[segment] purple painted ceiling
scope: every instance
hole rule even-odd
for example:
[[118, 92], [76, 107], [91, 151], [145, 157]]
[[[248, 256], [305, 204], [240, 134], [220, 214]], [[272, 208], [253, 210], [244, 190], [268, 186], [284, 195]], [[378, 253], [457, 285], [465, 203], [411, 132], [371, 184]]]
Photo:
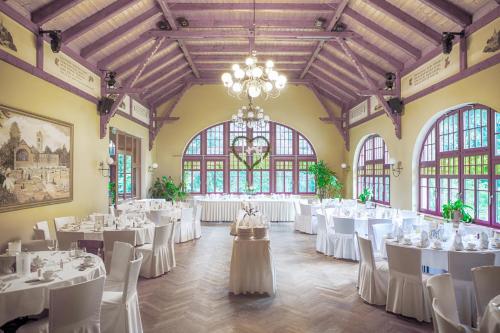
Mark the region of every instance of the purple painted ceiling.
[[[253, 47], [261, 60], [273, 59], [278, 70], [284, 72], [291, 82], [310, 82], [314, 92], [343, 106], [351, 105], [367, 94], [383, 87], [385, 72], [400, 72], [439, 46], [442, 31], [460, 31], [499, 5], [496, 0], [461, 1], [457, 0], [360, 0], [314, 1], [282, 0], [270, 2], [258, 1], [255, 5], [255, 27], [254, 22], [254, 3], [250, 1], [239, 1], [153, 0], [6, 0], [7, 4], [43, 29], [61, 29], [64, 45], [101, 70], [113, 70], [117, 72], [123, 93], [135, 94], [153, 107], [178, 96], [193, 83], [217, 82], [222, 72], [229, 70], [232, 63], [242, 61]], [[167, 21], [171, 31], [161, 31], [156, 27], [159, 21]], [[190, 27], [182, 27], [178, 18], [186, 18]], [[345, 26], [344, 33], [336, 30], [341, 24]], [[319, 18], [323, 22], [321, 26], [314, 25]]]

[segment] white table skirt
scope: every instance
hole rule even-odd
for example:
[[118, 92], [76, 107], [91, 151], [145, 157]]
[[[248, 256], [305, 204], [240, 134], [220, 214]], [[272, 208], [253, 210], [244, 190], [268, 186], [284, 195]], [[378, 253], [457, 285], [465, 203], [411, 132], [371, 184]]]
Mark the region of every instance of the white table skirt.
[[32, 257], [39, 255], [42, 259], [47, 259], [47, 269], [59, 270], [59, 263], [62, 258], [64, 262], [64, 269], [56, 274], [60, 277], [50, 282], [40, 282], [26, 283], [25, 281], [36, 278], [37, 273], [32, 273], [26, 276], [20, 278], [15, 274], [10, 274], [5, 276], [1, 276], [0, 280], [11, 284], [7, 289], [0, 293], [0, 326], [13, 319], [24, 316], [38, 314], [48, 307], [49, 303], [49, 289], [54, 288], [68, 286], [92, 280], [106, 275], [105, 267], [103, 262], [99, 257], [89, 254], [94, 257], [94, 266], [87, 268], [83, 271], [78, 270], [78, 265], [82, 263], [84, 259], [69, 259], [68, 252], [55, 252], [45, 251], [41, 252], [33, 252]]
[[240, 239], [236, 236], [233, 242], [233, 246], [230, 269], [230, 277], [229, 288], [234, 294], [257, 293], [268, 293], [270, 296], [275, 294], [276, 287], [274, 267], [271, 253], [270, 242], [269, 238], [256, 240], [250, 239]]
[[500, 303], [500, 295], [495, 296], [488, 304], [485, 310], [480, 326], [480, 333], [496, 333], [500, 332], [500, 308], [497, 307]]
[[202, 204], [202, 211], [201, 220], [204, 221], [216, 222], [225, 221], [236, 221], [242, 202], [248, 202], [255, 206], [257, 209], [271, 221], [277, 221], [281, 222], [288, 221], [294, 221], [295, 219], [294, 201], [290, 199], [290, 200], [224, 200], [202, 199], [196, 200]]
[[[130, 227], [125, 230], [131, 230], [135, 231], [136, 247], [144, 244], [152, 244], [154, 236], [155, 224], [151, 223], [147, 223], [141, 227], [135, 228]], [[82, 224], [81, 228], [77, 231], [70, 230], [72, 231], [62, 229], [58, 232], [65, 233], [77, 233], [84, 232], [84, 240], [103, 240], [103, 231], [94, 231], [93, 226]], [[105, 227], [104, 230], [109, 231], [117, 230], [112, 227]]]

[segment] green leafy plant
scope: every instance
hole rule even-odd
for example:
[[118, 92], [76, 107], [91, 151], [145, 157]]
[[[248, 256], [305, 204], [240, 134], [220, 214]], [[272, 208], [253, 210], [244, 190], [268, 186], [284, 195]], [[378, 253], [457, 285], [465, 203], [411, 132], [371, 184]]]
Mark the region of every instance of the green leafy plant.
[[467, 223], [472, 223], [472, 219], [473, 209], [472, 207], [465, 204], [461, 199], [458, 199], [454, 202], [449, 202], [442, 206], [442, 216], [447, 220], [454, 220], [458, 214], [459, 221]]
[[339, 197], [342, 195], [342, 191], [343, 185], [338, 179], [335, 173], [330, 169], [328, 167], [324, 161], [320, 159], [320, 161], [313, 164], [309, 166], [308, 171], [314, 175], [316, 186], [318, 196], [321, 202], [324, 198], [331, 197]]
[[149, 190], [149, 194], [151, 198], [162, 198], [168, 201], [181, 201], [186, 200], [187, 194], [184, 190], [183, 184], [176, 185], [171, 177], [164, 176], [156, 179], [152, 186]]
[[373, 193], [371, 188], [364, 188], [360, 195], [359, 195], [358, 199], [364, 204], [368, 201], [373, 197]]

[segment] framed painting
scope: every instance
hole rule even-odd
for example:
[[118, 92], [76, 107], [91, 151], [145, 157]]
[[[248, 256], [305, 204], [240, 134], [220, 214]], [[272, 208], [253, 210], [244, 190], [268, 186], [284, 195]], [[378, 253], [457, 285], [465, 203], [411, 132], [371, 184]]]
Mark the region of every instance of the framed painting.
[[73, 124], [68, 123], [8, 107], [0, 104], [0, 212], [8, 211], [72, 201], [73, 197]]

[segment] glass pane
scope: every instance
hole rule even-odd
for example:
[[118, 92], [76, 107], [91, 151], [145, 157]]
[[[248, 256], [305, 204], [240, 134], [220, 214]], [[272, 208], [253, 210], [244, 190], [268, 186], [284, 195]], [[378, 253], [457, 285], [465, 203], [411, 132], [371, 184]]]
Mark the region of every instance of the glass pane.
[[464, 182], [464, 203], [472, 207], [475, 207], [475, 183], [474, 179], [465, 179]]
[[276, 154], [279, 155], [289, 155], [293, 154], [293, 134], [291, 129], [280, 125], [276, 125]]
[[124, 171], [124, 155], [122, 154], [118, 154], [118, 173], [119, 175], [123, 175]]
[[130, 155], [126, 155], [125, 162], [125, 172], [127, 173], [131, 173], [132, 171], [132, 156]]
[[484, 221], [489, 221], [489, 183], [488, 179], [479, 179], [477, 182], [478, 187], [477, 196], [477, 218]]
[[126, 174], [125, 181], [126, 189], [126, 193], [130, 194], [131, 192], [132, 194], [132, 176], [130, 174]]
[[224, 142], [223, 133], [224, 135], [223, 127], [224, 129], [223, 124], [221, 124], [208, 129], [207, 132], [207, 154], [211, 155], [218, 154], [220, 154], [219, 155], [224, 153]]
[[201, 135], [197, 135], [191, 142], [186, 150], [186, 154], [189, 155], [197, 155], [201, 154]]

